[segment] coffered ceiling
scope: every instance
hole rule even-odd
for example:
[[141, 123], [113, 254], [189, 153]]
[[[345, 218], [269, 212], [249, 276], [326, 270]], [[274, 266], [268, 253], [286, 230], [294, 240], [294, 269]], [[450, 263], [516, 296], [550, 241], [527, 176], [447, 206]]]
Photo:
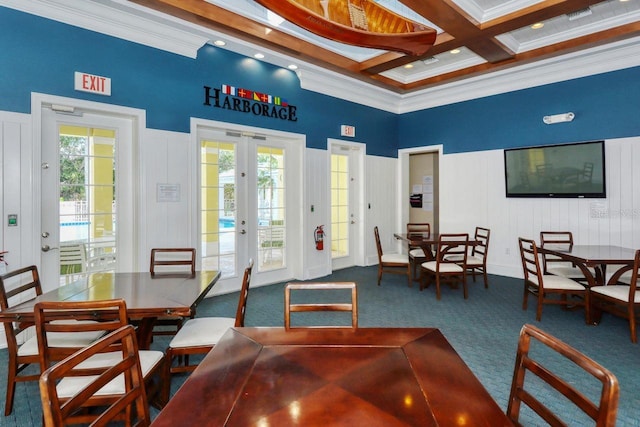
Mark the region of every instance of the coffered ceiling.
[[628, 67], [640, 66], [640, 0], [376, 0], [386, 8], [436, 29], [438, 34], [434, 45], [423, 56], [410, 56], [402, 53], [357, 47], [322, 38], [276, 16], [253, 0], [0, 0], [1, 5], [194, 58], [204, 45], [221, 41], [227, 44], [220, 47], [250, 57], [260, 53], [263, 61], [285, 68], [295, 65], [303, 88], [394, 112], [401, 113]]
[[289, 56], [293, 65], [297, 61], [316, 65], [400, 93], [406, 93], [519, 65], [614, 42], [640, 35], [640, 0], [573, 0], [559, 1], [511, 0], [377, 0], [386, 8], [436, 29], [438, 34], [435, 44], [426, 54], [417, 57], [398, 53], [350, 46], [319, 37], [271, 14], [263, 7], [251, 0], [132, 0], [138, 4], [220, 32], [250, 43], [256, 52], [263, 48]]

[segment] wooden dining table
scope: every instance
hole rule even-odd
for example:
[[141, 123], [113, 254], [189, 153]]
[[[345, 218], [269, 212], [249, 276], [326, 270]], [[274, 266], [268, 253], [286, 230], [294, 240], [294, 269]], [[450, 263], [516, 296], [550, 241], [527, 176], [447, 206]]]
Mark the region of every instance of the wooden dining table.
[[[439, 234], [437, 233], [411, 232], [413, 233], [394, 233], [395, 238], [406, 242], [412, 246], [418, 246], [422, 248], [428, 262], [435, 260], [433, 248], [438, 246]], [[473, 236], [469, 236], [468, 246], [473, 246], [479, 244], [480, 242], [476, 240]]]
[[[633, 266], [635, 255], [635, 249], [609, 245], [574, 245], [569, 248], [560, 249], [551, 247], [545, 248], [539, 247], [538, 251], [543, 254], [554, 255], [574, 264], [579, 267], [585, 276], [589, 287], [606, 285], [608, 283], [615, 284], [624, 272], [630, 270]], [[607, 283], [606, 276], [606, 271], [608, 266], [617, 266], [616, 270]], [[595, 276], [589, 269], [590, 266], [595, 270]]]
[[169, 315], [189, 317], [194, 307], [201, 302], [220, 278], [220, 271], [198, 271], [194, 274], [187, 273], [153, 274], [147, 272], [138, 272], [122, 273], [106, 272], [92, 273], [81, 279], [45, 293], [35, 298], [0, 312], [0, 322], [15, 322], [34, 323], [34, 305], [41, 301], [91, 301], [111, 299], [122, 299], [126, 302], [128, 317], [137, 322], [138, 346], [143, 349], [148, 349], [151, 343], [153, 326], [157, 317]]
[[246, 327], [229, 329], [216, 346], [208, 354], [151, 424], [155, 427], [165, 427], [188, 424], [199, 426], [333, 426], [422, 426], [512, 426], [511, 422], [439, 330], [434, 328], [314, 328]]

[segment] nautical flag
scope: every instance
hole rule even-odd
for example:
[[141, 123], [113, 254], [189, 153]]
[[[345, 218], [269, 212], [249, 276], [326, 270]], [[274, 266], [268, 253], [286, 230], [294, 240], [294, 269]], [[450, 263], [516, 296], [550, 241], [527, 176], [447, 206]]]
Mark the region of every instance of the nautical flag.
[[223, 84], [222, 87], [222, 91], [224, 94], [236, 96], [236, 89], [235, 87]]
[[253, 95], [253, 100], [258, 101], [262, 100], [261, 99], [261, 94], [257, 92], [254, 92]]
[[246, 89], [239, 89], [238, 92], [238, 96], [239, 96], [246, 99], [253, 99], [253, 92]]

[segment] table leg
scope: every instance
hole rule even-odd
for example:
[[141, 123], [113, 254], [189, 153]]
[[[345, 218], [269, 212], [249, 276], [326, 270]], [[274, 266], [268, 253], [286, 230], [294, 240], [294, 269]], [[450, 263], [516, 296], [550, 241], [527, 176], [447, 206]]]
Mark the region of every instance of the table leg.
[[152, 340], [152, 336], [153, 328], [157, 317], [145, 317], [140, 319], [136, 330], [137, 334], [138, 345], [140, 349], [146, 350], [150, 349], [150, 347]]

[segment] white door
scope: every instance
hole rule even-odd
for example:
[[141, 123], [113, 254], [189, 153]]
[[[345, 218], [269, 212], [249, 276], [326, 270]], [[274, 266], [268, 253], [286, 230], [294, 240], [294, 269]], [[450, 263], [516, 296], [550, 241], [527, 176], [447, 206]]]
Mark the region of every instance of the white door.
[[133, 238], [122, 239], [118, 236], [133, 236], [133, 224], [132, 131], [132, 120], [74, 109], [73, 114], [53, 111], [50, 107], [42, 107], [41, 167], [41, 229], [40, 236], [41, 258], [41, 272], [43, 287], [50, 289], [73, 281], [92, 271], [133, 271]]
[[291, 161], [289, 151], [299, 151], [292, 148], [291, 142], [278, 137], [250, 134], [222, 129], [199, 127], [197, 132], [200, 151], [200, 253], [202, 269], [220, 270], [223, 274], [218, 288], [232, 289], [238, 287], [249, 258], [254, 260], [254, 278], [263, 277], [265, 281], [285, 280], [292, 277], [289, 248], [287, 243], [290, 229], [288, 204], [290, 199], [287, 169]]
[[361, 203], [360, 199], [362, 182], [362, 161], [364, 149], [361, 144], [348, 143], [336, 140], [330, 140], [330, 160], [331, 214], [330, 240], [331, 244], [332, 268], [333, 270], [349, 267], [358, 264], [361, 256], [361, 246], [357, 243], [362, 241], [362, 229], [363, 225]]

